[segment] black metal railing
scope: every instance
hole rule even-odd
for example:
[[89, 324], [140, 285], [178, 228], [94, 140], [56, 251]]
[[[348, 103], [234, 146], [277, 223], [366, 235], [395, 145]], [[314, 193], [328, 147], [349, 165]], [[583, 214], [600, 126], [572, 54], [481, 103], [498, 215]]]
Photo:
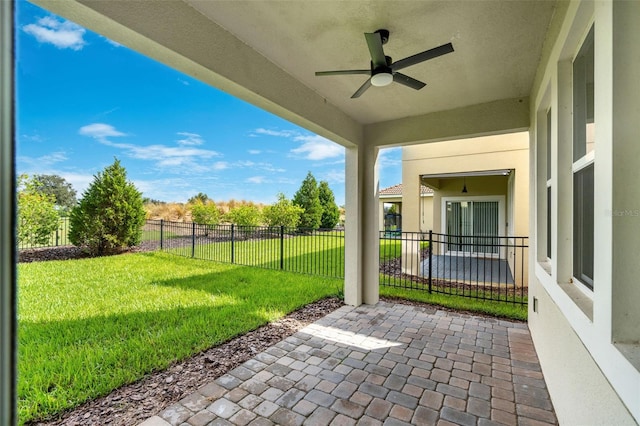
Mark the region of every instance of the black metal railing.
[[[422, 290], [438, 293], [527, 305], [527, 263], [528, 237], [470, 236], [443, 234], [428, 232], [418, 233], [394, 231], [380, 231], [380, 285]], [[157, 249], [177, 255], [220, 262], [340, 278], [344, 278], [345, 258], [344, 229], [316, 230], [281, 227], [222, 225], [210, 225], [160, 220], [147, 220], [143, 228], [141, 248], [146, 251]], [[69, 223], [68, 218], [62, 218], [60, 225], [47, 244], [36, 246], [20, 245], [19, 250], [71, 245], [68, 239]]]
[[33, 236], [27, 234], [22, 240], [18, 241], [18, 250], [25, 250], [41, 248], [47, 248], [65, 246], [69, 246], [71, 244], [68, 238], [69, 228], [70, 230], [69, 222], [70, 224], [69, 217], [60, 217], [59, 219], [58, 226], [54, 232], [53, 231], [46, 241], [35, 241], [38, 239]]
[[173, 222], [161, 220], [148, 220], [144, 228], [144, 232], [150, 244], [155, 244], [155, 248], [177, 255], [220, 262], [274, 269], [340, 278], [344, 278], [344, 231], [339, 229], [323, 230], [299, 229], [301, 228], [227, 225], [209, 225], [181, 222]]
[[476, 236], [442, 234], [430, 232], [423, 233], [403, 232], [399, 234], [380, 233], [380, 285], [423, 290], [433, 293], [449, 294], [478, 299], [508, 302], [527, 305], [528, 237]]

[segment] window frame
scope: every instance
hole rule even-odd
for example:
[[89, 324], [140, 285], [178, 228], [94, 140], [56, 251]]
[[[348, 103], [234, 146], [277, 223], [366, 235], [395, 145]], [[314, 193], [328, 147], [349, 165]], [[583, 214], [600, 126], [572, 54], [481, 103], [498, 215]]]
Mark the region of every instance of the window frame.
[[[595, 58], [595, 24], [591, 23], [577, 50], [576, 54], [572, 62], [572, 96], [573, 112], [572, 163], [572, 176], [571, 185], [573, 194], [571, 203], [572, 207], [571, 219], [572, 223], [572, 279], [579, 284], [581, 289], [594, 291], [593, 267], [595, 260], [593, 239], [595, 234], [594, 220], [595, 194], [591, 194], [592, 207], [591, 218], [585, 214], [585, 204], [589, 202], [588, 198], [578, 198], [577, 191], [584, 193], [585, 189], [584, 179], [587, 173], [595, 173], [595, 151], [596, 145], [594, 140], [592, 150], [588, 151], [589, 133], [586, 129], [589, 122], [589, 108], [593, 114], [593, 124], [595, 128], [595, 89], [591, 91], [591, 97], [589, 97], [588, 86], [589, 82], [586, 78], [581, 80], [584, 86], [579, 88], [584, 96], [578, 97], [576, 76], [578, 72], [582, 72], [586, 75], [595, 73], [595, 60], [587, 63], [582, 60], [589, 51], [594, 50], [591, 59]], [[576, 148], [584, 150], [584, 154], [576, 159]], [[587, 274], [589, 261], [584, 259], [590, 255], [591, 277]], [[584, 101], [580, 115], [577, 107], [580, 100]], [[585, 217], [587, 222], [591, 222], [590, 232], [585, 226]], [[588, 67], [592, 70], [578, 69], [578, 67]], [[590, 246], [584, 242], [591, 238]], [[594, 184], [589, 190], [594, 191]], [[591, 167], [591, 172], [586, 170]], [[593, 81], [595, 87], [595, 75]], [[591, 46], [586, 45], [591, 42]]]

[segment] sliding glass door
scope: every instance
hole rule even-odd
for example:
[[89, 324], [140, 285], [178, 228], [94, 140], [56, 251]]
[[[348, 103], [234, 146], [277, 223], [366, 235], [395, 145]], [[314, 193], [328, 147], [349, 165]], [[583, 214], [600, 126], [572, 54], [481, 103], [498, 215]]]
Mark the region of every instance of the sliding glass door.
[[452, 252], [467, 253], [485, 255], [497, 255], [499, 251], [499, 240], [500, 214], [499, 209], [501, 204], [497, 201], [461, 201], [446, 201], [446, 216], [445, 220], [447, 237], [446, 252]]

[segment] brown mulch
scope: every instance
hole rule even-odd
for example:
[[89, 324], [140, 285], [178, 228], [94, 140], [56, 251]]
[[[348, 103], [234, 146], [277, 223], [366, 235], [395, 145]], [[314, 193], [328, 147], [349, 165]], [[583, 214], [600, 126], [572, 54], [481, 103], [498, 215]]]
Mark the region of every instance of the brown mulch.
[[139, 381], [119, 388], [107, 395], [88, 402], [75, 409], [61, 414], [47, 421], [30, 423], [36, 425], [134, 425], [141, 422], [188, 395], [280, 341], [343, 305], [342, 301], [336, 298], [328, 298], [310, 304], [273, 323], [268, 324], [196, 355], [188, 359], [174, 364], [166, 370], [153, 373]]

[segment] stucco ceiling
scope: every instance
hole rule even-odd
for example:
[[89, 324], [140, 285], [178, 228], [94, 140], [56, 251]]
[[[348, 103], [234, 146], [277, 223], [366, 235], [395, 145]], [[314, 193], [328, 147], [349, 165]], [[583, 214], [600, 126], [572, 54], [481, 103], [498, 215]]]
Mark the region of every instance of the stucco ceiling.
[[[232, 1], [196, 0], [32, 0], [40, 5], [118, 42], [346, 146], [361, 145], [386, 146], [465, 137], [527, 129], [529, 124], [528, 96], [532, 88], [548, 30], [558, 3], [552, 0], [387, 1], [236, 0]], [[359, 75], [316, 77], [315, 71], [342, 69], [367, 69], [370, 59], [364, 34], [381, 28], [390, 30], [390, 41], [384, 46], [385, 54], [397, 60], [449, 42], [453, 44], [455, 52], [405, 68], [402, 72], [428, 84], [419, 92], [395, 83], [385, 87], [372, 87], [357, 100], [350, 97], [368, 77]]]
[[[365, 124], [419, 115], [497, 100], [529, 96], [547, 28], [554, 9], [554, 2], [546, 1], [247, 1], [185, 0], [192, 6], [308, 87], [361, 123]], [[383, 28], [390, 30], [390, 40], [384, 47], [386, 54], [397, 60], [448, 42], [454, 45], [455, 52], [405, 69], [404, 73], [428, 84], [419, 92], [395, 83], [381, 88], [371, 87], [361, 98], [349, 98], [367, 78], [361, 75], [316, 77], [314, 71], [341, 69], [368, 69], [370, 58], [363, 33]]]

